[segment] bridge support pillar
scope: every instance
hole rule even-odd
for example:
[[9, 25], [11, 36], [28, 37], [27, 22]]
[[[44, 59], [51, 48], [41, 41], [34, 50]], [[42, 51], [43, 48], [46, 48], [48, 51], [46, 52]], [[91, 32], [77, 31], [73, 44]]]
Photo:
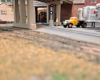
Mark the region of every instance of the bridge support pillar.
[[19, 23], [20, 16], [19, 15], [19, 9], [18, 0], [14, 0], [13, 2], [14, 8], [14, 23]]
[[36, 29], [35, 16], [35, 7], [33, 7], [33, 1], [35, 0], [27, 0], [27, 5], [28, 9], [27, 7], [28, 13], [28, 25], [31, 27], [29, 28], [33, 30]]
[[60, 20], [61, 14], [61, 4], [57, 4], [56, 7], [56, 26], [60, 26], [61, 24]]
[[20, 23], [25, 23], [26, 25], [26, 17], [25, 4], [25, 0], [20, 0]]
[[14, 22], [13, 26], [18, 27], [24, 28], [28, 28], [34, 30], [36, 29], [35, 18], [35, 8], [33, 6], [33, 0], [27, 0], [27, 8], [28, 20], [28, 24], [26, 24], [26, 17], [25, 4], [25, 0], [20, 0], [20, 22], [19, 19], [19, 11], [18, 0], [13, 0], [14, 4], [13, 2], [14, 8]]
[[49, 14], [50, 16], [49, 4], [47, 4], [47, 24], [49, 24]]

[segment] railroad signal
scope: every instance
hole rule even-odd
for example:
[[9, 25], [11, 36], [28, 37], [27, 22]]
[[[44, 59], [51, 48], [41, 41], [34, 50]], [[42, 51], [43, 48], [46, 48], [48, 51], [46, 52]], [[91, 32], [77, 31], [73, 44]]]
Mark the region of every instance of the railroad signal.
[[49, 6], [54, 7], [54, 5], [52, 4]]
[[53, 11], [50, 11], [51, 16], [53, 13]]

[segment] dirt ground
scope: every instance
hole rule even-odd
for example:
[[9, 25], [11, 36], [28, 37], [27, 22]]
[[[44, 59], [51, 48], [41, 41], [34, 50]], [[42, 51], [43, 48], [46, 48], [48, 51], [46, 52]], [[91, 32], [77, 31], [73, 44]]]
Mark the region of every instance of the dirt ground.
[[70, 39], [69, 39], [54, 35], [42, 33], [43, 32], [34, 32], [30, 30], [8, 27], [2, 27], [4, 28], [0, 28], [0, 80], [100, 80], [100, 64], [99, 57], [100, 49], [100, 45], [96, 44], [89, 43], [85, 42], [77, 41]]

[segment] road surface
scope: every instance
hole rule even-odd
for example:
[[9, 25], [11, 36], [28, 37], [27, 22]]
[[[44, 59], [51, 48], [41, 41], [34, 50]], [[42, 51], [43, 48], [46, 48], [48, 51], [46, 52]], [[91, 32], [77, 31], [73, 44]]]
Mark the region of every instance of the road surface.
[[63, 26], [58, 26], [60, 27], [56, 26], [57, 27], [53, 26], [55, 27], [50, 27], [46, 26], [40, 29], [34, 30], [36, 31], [40, 31], [41, 32], [53, 34], [65, 37], [78, 40], [89, 42], [100, 44], [100, 27], [99, 27], [93, 28], [95, 27], [80, 28], [72, 27], [74, 28], [63, 28]]

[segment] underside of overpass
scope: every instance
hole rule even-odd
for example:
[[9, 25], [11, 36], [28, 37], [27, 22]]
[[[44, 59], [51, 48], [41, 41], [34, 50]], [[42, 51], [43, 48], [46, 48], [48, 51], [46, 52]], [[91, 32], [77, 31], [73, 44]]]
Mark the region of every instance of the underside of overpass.
[[60, 2], [58, 1], [62, 2], [65, 2], [71, 4], [73, 3], [73, 0], [37, 0], [43, 2], [44, 2], [48, 4], [56, 2]]
[[[73, 0], [31, 0], [27, 0], [27, 13], [25, 10], [25, 0], [18, 0], [13, 0], [14, 10], [14, 22], [13, 26], [24, 28], [28, 28], [33, 30], [37, 28], [36, 26], [35, 17], [36, 19], [35, 12], [35, 7], [33, 7], [33, 5], [34, 1], [39, 1], [43, 2], [47, 4], [47, 23], [50, 24], [50, 20], [52, 20], [53, 22], [53, 26], [54, 24], [58, 26], [61, 25], [60, 19], [61, 15], [60, 16], [61, 12], [61, 4], [72, 4], [73, 2]], [[56, 15], [56, 22], [54, 22], [54, 14], [52, 14], [52, 17], [50, 14], [50, 4], [54, 4], [54, 7], [52, 9], [53, 13], [55, 11]], [[27, 15], [27, 21], [28, 21], [26, 24], [26, 13]], [[18, 5], [18, 1], [20, 2], [20, 6]]]

